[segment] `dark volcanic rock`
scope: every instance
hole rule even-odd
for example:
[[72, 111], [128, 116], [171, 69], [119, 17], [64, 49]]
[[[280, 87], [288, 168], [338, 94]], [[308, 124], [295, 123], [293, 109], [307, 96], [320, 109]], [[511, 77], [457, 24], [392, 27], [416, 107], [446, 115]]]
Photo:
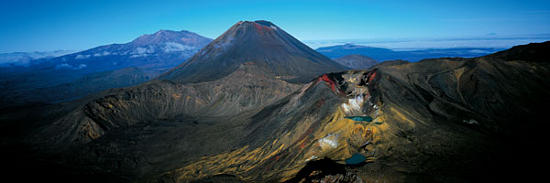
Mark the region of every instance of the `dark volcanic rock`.
[[492, 57], [505, 60], [525, 60], [529, 61], [548, 62], [549, 57], [547, 51], [550, 50], [550, 43], [549, 45], [547, 41], [543, 43], [533, 43], [526, 45], [524, 45], [516, 46], [508, 50], [498, 52], [489, 56], [490, 57]]

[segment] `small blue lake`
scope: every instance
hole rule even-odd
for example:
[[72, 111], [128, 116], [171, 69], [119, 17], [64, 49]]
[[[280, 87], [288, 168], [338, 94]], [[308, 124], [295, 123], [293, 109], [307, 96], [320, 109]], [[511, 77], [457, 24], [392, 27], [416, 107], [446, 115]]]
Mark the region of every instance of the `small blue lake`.
[[353, 156], [345, 160], [346, 164], [350, 165], [354, 165], [359, 164], [365, 161], [366, 159], [366, 157], [358, 153], [356, 153], [352, 155]]
[[372, 117], [368, 116], [347, 116], [344, 118], [350, 119], [356, 121], [362, 121], [371, 122], [373, 120]]

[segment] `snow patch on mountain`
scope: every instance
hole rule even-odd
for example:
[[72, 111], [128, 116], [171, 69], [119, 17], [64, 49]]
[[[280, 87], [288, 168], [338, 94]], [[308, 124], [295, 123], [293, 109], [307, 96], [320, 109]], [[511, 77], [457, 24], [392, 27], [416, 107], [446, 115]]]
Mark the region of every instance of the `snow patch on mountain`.
[[87, 67], [87, 65], [85, 64], [73, 65], [75, 66], [65, 63], [61, 63], [63, 64], [59, 64], [55, 66], [56, 71], [57, 70], [66, 69], [77, 70], [82, 69]]
[[75, 59], [78, 59], [76, 60], [81, 59], [86, 59], [90, 57], [90, 55], [84, 55], [78, 54], [80, 55], [75, 56]]
[[93, 54], [94, 57], [105, 56], [111, 55], [111, 53], [107, 51], [103, 51], [103, 52]]
[[197, 48], [190, 46], [189, 46], [174, 42], [167, 42], [164, 47], [163, 49], [165, 53], [173, 52], [184, 51], [193, 50]]

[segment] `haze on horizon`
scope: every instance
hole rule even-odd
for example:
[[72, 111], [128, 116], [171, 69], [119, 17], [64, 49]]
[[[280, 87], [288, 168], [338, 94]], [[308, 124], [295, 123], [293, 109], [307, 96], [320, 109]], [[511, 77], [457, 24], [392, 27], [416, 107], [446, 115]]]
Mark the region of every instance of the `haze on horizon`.
[[268, 20], [283, 28], [298, 39], [304, 41], [313, 47], [347, 42], [370, 44], [375, 46], [399, 48], [416, 47], [444, 47], [476, 45], [506, 46], [530, 41], [547, 40], [550, 36], [550, 2], [541, 0], [520, 1], [516, 0], [461, 1], [445, 2], [432, 0], [408, 1], [397, 0], [393, 1], [366, 0], [362, 1], [343, 1], [309, 0], [296, 2], [287, 0], [279, 1], [270, 0], [261, 2], [248, 0], [224, 1], [207, 1], [199, 2], [186, 0], [180, 1], [68, 1], [56, 0], [44, 1], [23, 0], [10, 2], [4, 1], [0, 7], [0, 19], [4, 27], [0, 32], [0, 53], [22, 51], [81, 50], [107, 44], [128, 42], [141, 35], [153, 33], [162, 29], [191, 31], [210, 38], [215, 38], [223, 33], [228, 27], [241, 20]]

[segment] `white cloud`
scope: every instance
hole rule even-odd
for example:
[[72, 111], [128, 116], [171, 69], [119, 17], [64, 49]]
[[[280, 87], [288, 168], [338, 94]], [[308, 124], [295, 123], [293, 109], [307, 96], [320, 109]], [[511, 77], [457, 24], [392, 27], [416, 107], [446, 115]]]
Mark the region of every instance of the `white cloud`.
[[133, 54], [135, 55], [131, 55], [130, 58], [144, 57], [148, 56], [148, 54]]
[[96, 57], [103, 56], [107, 56], [111, 54], [110, 52], [106, 51], [105, 51], [101, 53], [96, 53], [92, 56]]
[[76, 67], [73, 68], [76, 69], [81, 69], [87, 67], [87, 65], [85, 64], [80, 64]]
[[65, 63], [61, 64], [56, 65], [56, 67], [54, 68], [58, 69], [62, 69], [71, 68], [71, 66], [69, 64]]
[[90, 57], [90, 55], [80, 55], [80, 54], [76, 56], [75, 59], [86, 59]]

